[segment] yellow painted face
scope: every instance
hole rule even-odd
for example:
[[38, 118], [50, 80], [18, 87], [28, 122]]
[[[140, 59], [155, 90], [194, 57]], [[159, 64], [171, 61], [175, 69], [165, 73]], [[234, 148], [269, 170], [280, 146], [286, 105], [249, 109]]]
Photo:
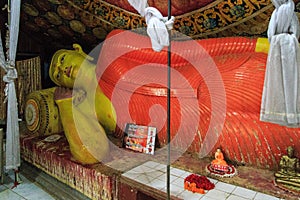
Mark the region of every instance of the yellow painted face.
[[82, 64], [86, 58], [86, 56], [82, 51], [81, 49], [75, 48], [75, 50], [69, 50], [63, 49], [59, 50], [53, 55], [50, 66], [49, 71], [49, 75], [52, 81], [59, 86], [63, 86], [65, 87], [72, 88], [74, 84], [77, 74]]

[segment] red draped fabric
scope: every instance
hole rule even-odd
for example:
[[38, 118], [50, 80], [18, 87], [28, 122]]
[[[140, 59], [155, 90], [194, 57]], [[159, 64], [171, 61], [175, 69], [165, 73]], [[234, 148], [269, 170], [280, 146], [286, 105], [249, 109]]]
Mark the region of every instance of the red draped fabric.
[[[261, 99], [267, 54], [255, 52], [257, 40], [243, 37], [220, 38], [200, 40], [176, 41], [172, 42], [171, 66], [175, 75], [179, 73], [183, 78], [171, 78], [171, 135], [173, 140], [180, 129], [186, 137], [179, 137], [175, 143], [177, 148], [184, 148], [188, 145], [191, 152], [199, 152], [207, 134], [216, 134], [215, 141], [209, 141], [214, 149], [218, 147], [223, 150], [228, 159], [239, 162], [270, 168], [275, 167], [281, 155], [286, 153], [285, 148], [290, 144], [300, 149], [299, 130], [259, 121]], [[116, 109], [119, 126], [122, 130], [126, 123], [132, 122], [145, 125], [158, 126], [158, 140], [161, 145], [166, 145], [166, 88], [165, 79], [159, 74], [165, 74], [167, 69], [167, 51], [156, 52], [152, 51], [149, 38], [132, 32], [116, 30], [112, 32], [103, 46], [98, 62], [97, 74], [99, 78], [99, 84], [107, 96], [111, 98]], [[224, 123], [221, 129], [214, 127], [210, 130], [210, 125], [218, 116], [223, 108], [225, 109]], [[219, 72], [221, 79], [215, 83], [210, 81], [214, 76], [213, 67]], [[220, 100], [218, 95], [211, 92], [220, 86]], [[221, 102], [222, 88], [224, 89], [225, 101]], [[194, 49], [195, 43], [201, 47]], [[212, 103], [217, 106], [212, 110]], [[193, 105], [196, 99], [197, 106]]]

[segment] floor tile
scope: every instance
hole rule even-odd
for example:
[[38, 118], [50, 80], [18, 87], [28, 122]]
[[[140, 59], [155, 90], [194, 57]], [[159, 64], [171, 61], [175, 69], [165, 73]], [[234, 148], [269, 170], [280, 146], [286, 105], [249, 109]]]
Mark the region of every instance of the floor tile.
[[[176, 196], [177, 196], [183, 192], [184, 190], [184, 188], [182, 187], [180, 187], [176, 185], [170, 185], [170, 191], [171, 195]], [[167, 187], [166, 187], [162, 189], [162, 191], [167, 192]]]
[[227, 198], [230, 194], [223, 191], [222, 191], [215, 189], [211, 189], [213, 190], [209, 190], [206, 194], [205, 196], [218, 200], [222, 200]]
[[229, 184], [221, 182], [217, 182], [215, 185], [215, 189], [217, 189], [228, 193], [232, 193], [233, 191], [236, 187], [236, 186]]
[[3, 200], [24, 200], [26, 199], [22, 197], [8, 189], [3, 191], [0, 193], [0, 199]]
[[184, 187], [184, 178], [180, 178], [176, 179], [170, 183], [181, 187]]
[[215, 179], [211, 178], [208, 177], [209, 180], [216, 185], [219, 181]]
[[[190, 200], [250, 200], [279, 200], [278, 198], [268, 195], [263, 194], [249, 189], [222, 182], [212, 178], [207, 177], [211, 182], [215, 184], [214, 190], [206, 191], [206, 194], [200, 194], [191, 192], [184, 189], [184, 179], [192, 173], [177, 168], [171, 167], [170, 170], [170, 184], [171, 195], [176, 196], [179, 198]], [[123, 176], [130, 178], [149, 186], [160, 190], [166, 193], [167, 172], [166, 174], [167, 169], [166, 165], [154, 162], [155, 161], [149, 161], [136, 167], [129, 171], [124, 173]]]
[[[158, 177], [158, 179], [163, 181], [166, 182], [167, 182], [167, 175], [166, 174], [163, 176]], [[179, 177], [172, 175], [170, 175], [170, 182], [172, 182], [179, 178]]]
[[236, 187], [234, 191], [233, 190], [232, 194], [242, 197], [245, 197], [249, 199], [253, 199], [255, 197], [256, 193], [255, 191], [247, 189], [248, 188]]
[[29, 200], [55, 200], [55, 198], [54, 198], [50, 195], [44, 191], [42, 190], [36, 190], [32, 193], [28, 193], [25, 195], [23, 197]]
[[145, 173], [145, 175], [146, 173], [148, 177], [149, 176], [153, 178], [156, 178], [161, 176], [165, 176], [165, 173], [161, 171], [157, 170], [154, 170], [154, 169], [150, 171]]
[[181, 198], [185, 200], [197, 200], [201, 199], [204, 195], [203, 194], [195, 193], [194, 193], [190, 191], [185, 190], [176, 197]]
[[239, 196], [234, 195], [230, 195], [226, 200], [252, 200], [250, 199]]
[[147, 176], [144, 174], [140, 174], [139, 176], [135, 178], [136, 181], [147, 185], [148, 184], [152, 181], [155, 180], [151, 177]]
[[4, 190], [8, 189], [6, 186], [2, 185], [0, 185], [0, 192], [4, 191]]
[[[203, 196], [200, 200], [217, 200], [214, 198], [212, 198], [207, 196]], [[219, 200], [220, 200], [222, 199], [217, 199]]]
[[182, 175], [186, 172], [184, 170], [173, 168], [170, 169], [170, 174], [171, 174], [178, 177], [182, 177]]
[[159, 170], [166, 173], [167, 171], [167, 166], [163, 164], [160, 164], [156, 166], [155, 165], [154, 169]]
[[139, 175], [140, 177], [140, 173], [132, 172], [133, 171], [129, 171], [124, 173], [123, 172], [122, 176], [129, 178], [133, 180], [135, 180]]
[[185, 173], [181, 176], [184, 178], [185, 178], [193, 173], [185, 171]]
[[160, 190], [166, 187], [166, 182], [162, 181], [158, 179], [155, 179], [153, 180], [147, 184], [149, 186], [157, 189]]
[[255, 197], [254, 200], [279, 200], [279, 198], [269, 195], [258, 192]]
[[23, 182], [16, 187], [10, 190], [17, 194], [27, 199], [34, 200], [39, 200], [42, 198], [43, 200], [48, 199], [55, 199], [52, 197], [46, 192], [33, 183]]

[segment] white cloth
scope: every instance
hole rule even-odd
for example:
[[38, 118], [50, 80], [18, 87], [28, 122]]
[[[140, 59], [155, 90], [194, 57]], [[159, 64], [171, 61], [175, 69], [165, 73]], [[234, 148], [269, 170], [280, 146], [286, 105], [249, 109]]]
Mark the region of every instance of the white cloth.
[[175, 18], [172, 16], [169, 20], [167, 17], [163, 17], [159, 10], [153, 7], [148, 7], [147, 0], [128, 0], [129, 3], [144, 17], [147, 25], [147, 33], [151, 40], [151, 42], [153, 50], [158, 52], [162, 50], [165, 46], [169, 46], [169, 35], [168, 30], [172, 30]]
[[294, 10], [294, 2], [291, 0], [271, 0], [275, 6], [275, 9], [271, 17], [268, 29], [268, 38], [270, 42], [270, 49], [268, 55], [262, 99], [261, 107], [260, 120], [292, 127], [298, 127], [300, 124], [300, 59], [300, 53], [298, 40], [300, 31], [299, 30], [299, 22]]
[[299, 23], [298, 18], [295, 12], [294, 13], [295, 6], [293, 1], [291, 0], [272, 0], [273, 3], [275, 7], [275, 9], [272, 14], [269, 24], [268, 31], [268, 35], [269, 43], [273, 35], [282, 33], [286, 33], [295, 34], [296, 38], [299, 38], [300, 31], [299, 30]]
[[4, 69], [6, 73], [3, 79], [6, 83], [5, 93], [7, 100], [7, 117], [6, 140], [6, 164], [5, 162], [6, 169], [17, 169], [20, 165], [20, 151], [19, 134], [18, 113], [16, 93], [14, 81], [17, 77], [17, 72], [15, 68], [15, 62], [17, 45], [19, 29], [20, 8], [21, 4], [21, 0], [11, 0], [10, 7], [11, 15], [9, 25], [9, 51], [6, 60], [2, 44], [1, 34], [0, 37], [0, 66]]
[[144, 11], [147, 6], [148, 8], [147, 0], [128, 0], [129, 4], [135, 8], [141, 15], [142, 16], [144, 17], [145, 16], [145, 12]]

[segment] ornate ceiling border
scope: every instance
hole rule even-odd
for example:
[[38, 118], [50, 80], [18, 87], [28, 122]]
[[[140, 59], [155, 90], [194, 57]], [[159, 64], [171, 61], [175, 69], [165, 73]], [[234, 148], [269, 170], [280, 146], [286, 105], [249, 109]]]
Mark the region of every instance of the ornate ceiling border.
[[[233, 2], [229, 0], [217, 0], [204, 7], [183, 15], [175, 16], [176, 19], [174, 25], [175, 30], [176, 30], [183, 34], [193, 38], [216, 37], [221, 35], [226, 36], [232, 34], [241, 34], [241, 32], [251, 34], [261, 34], [267, 30], [267, 22], [274, 8], [270, 0], [258, 0], [260, 1], [251, 0], [237, 1]], [[101, 0], [86, 0], [85, 3], [79, 1], [75, 1], [74, 4], [84, 10], [92, 13], [105, 23], [110, 25], [115, 28], [128, 29], [134, 29], [146, 26], [144, 19], [140, 16], [136, 14], [110, 4]], [[220, 33], [228, 30], [228, 33]], [[67, 1], [72, 4], [74, 2]]]
[[[120, 29], [135, 30], [142, 27], [147, 27], [144, 18], [137, 14], [113, 5], [103, 0], [25, 0], [22, 4], [22, 18], [21, 22], [26, 31], [39, 37], [44, 36], [44, 39], [53, 41], [58, 44], [66, 45], [72, 42], [76, 42], [86, 46], [94, 46], [103, 41], [109, 32], [114, 29]], [[265, 36], [271, 14], [274, 9], [274, 7], [270, 0], [238, 0], [234, 1], [228, 0], [217, 0], [204, 7], [182, 15], [175, 16], [174, 31], [172, 37], [176, 40], [183, 39], [182, 35], [195, 39], [218, 37], [241, 36]], [[296, 0], [296, 9], [299, 13], [300, 7], [300, 3]]]

